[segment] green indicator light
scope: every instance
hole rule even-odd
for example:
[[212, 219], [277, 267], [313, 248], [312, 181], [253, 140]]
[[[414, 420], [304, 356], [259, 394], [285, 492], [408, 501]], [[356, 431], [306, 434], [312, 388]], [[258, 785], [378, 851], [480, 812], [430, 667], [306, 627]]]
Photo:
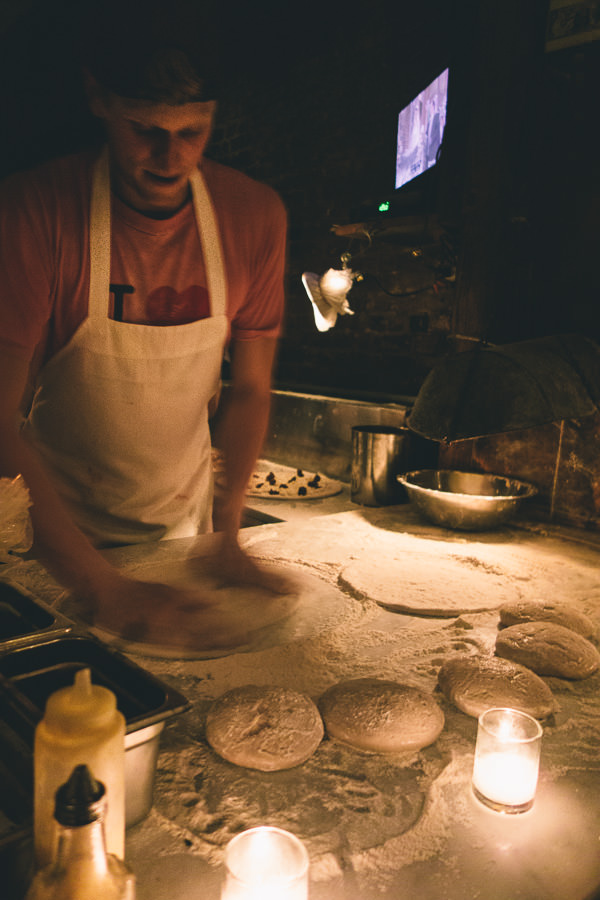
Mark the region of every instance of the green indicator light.
[[390, 202], [388, 201], [384, 201], [379, 206], [377, 210], [381, 212], [385, 212], [389, 211], [390, 206]]

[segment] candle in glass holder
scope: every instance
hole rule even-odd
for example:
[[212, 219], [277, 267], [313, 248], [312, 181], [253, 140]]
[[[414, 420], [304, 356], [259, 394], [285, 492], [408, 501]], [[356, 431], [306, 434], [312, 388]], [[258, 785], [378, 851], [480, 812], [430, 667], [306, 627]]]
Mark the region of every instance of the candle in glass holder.
[[227, 846], [225, 859], [226, 871], [225, 881], [221, 896], [222, 900], [308, 900], [308, 854], [302, 842], [292, 834], [276, 827], [257, 827], [243, 832], [232, 839]]
[[486, 710], [479, 718], [472, 782], [474, 794], [485, 805], [497, 811], [507, 813], [521, 813], [531, 808], [534, 801], [538, 777], [542, 730], [538, 721], [529, 715], [518, 710], [503, 708]]

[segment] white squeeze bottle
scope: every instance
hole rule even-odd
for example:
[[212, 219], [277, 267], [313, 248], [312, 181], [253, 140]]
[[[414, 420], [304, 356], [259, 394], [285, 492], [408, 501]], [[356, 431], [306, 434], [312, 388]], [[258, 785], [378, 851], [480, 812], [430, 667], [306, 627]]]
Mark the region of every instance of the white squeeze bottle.
[[62, 688], [50, 695], [47, 701], [44, 716], [36, 728], [34, 744], [34, 841], [36, 864], [38, 868], [48, 865], [56, 856], [57, 830], [54, 815], [55, 794], [60, 786], [68, 780], [74, 768], [79, 765], [87, 765], [96, 779], [104, 784], [108, 809], [104, 826], [107, 852], [123, 860], [125, 836], [125, 719], [117, 709], [115, 694], [108, 689], [92, 683], [90, 670], [86, 668], [76, 672], [73, 686]]

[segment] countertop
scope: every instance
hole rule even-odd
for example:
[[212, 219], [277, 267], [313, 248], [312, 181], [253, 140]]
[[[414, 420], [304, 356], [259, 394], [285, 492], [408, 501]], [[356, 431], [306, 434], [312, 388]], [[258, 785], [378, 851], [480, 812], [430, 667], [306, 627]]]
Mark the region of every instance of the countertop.
[[[600, 673], [579, 682], [547, 677], [559, 707], [555, 717], [544, 725], [540, 779], [533, 810], [519, 816], [502, 816], [483, 807], [472, 795], [470, 781], [478, 722], [450, 705], [436, 690], [437, 670], [450, 655], [492, 652], [499, 620], [496, 610], [439, 618], [390, 612], [348, 585], [344, 572], [359, 561], [383, 567], [391, 560], [406, 561], [407, 581], [397, 591], [409, 591], [418, 563], [425, 568], [430, 590], [478, 591], [493, 603], [503, 596], [555, 597], [600, 620], [600, 546], [594, 536], [520, 522], [483, 535], [452, 532], [425, 523], [409, 505], [372, 509], [353, 506], [346, 492], [318, 502], [319, 508], [304, 503], [285, 521], [242, 530], [240, 538], [251, 554], [307, 573], [327, 585], [327, 606], [309, 628], [263, 649], [208, 659], [179, 660], [134, 656], [136, 661], [181, 691], [192, 703], [190, 710], [168, 723], [161, 739], [153, 808], [147, 819], [127, 832], [127, 860], [137, 874], [137, 900], [219, 900], [224, 846], [236, 831], [261, 824], [278, 825], [296, 833], [306, 844], [311, 860], [310, 900], [576, 900], [600, 896]], [[393, 679], [433, 692], [445, 715], [445, 728], [435, 744], [417, 753], [386, 756], [353, 750], [326, 738], [308, 763], [286, 772], [265, 773], [241, 769], [222, 760], [207, 746], [203, 719], [212, 700], [230, 688], [244, 683], [278, 684], [304, 691], [315, 699], [332, 683], [365, 675]], [[184, 559], [192, 544], [186, 540], [111, 551], [117, 565], [132, 566], [146, 559]], [[273, 516], [284, 509], [264, 501]], [[436, 570], [445, 581], [436, 587]]]

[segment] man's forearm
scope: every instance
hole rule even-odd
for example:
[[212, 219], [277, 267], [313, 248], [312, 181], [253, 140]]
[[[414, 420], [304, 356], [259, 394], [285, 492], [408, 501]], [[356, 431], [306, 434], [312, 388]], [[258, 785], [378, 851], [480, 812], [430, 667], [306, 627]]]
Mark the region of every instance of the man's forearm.
[[256, 461], [261, 451], [269, 421], [270, 407], [270, 391], [231, 387], [228, 394], [223, 414], [218, 427], [215, 441], [223, 453], [225, 461], [226, 487], [215, 511], [214, 529], [235, 537], [239, 529], [247, 485]]
[[36, 451], [24, 439], [21, 433], [22, 399], [27, 393], [31, 360], [29, 354], [19, 349], [4, 347], [0, 355], [0, 475], [6, 477], [22, 476], [29, 491], [32, 503], [30, 512], [34, 533], [34, 552], [62, 585], [84, 596], [90, 596], [106, 581], [113, 570], [77, 527], [59, 496]]
[[260, 338], [250, 341], [239, 341], [231, 347], [232, 368], [231, 385], [224, 398], [223, 407], [216, 433], [216, 444], [224, 453], [226, 482], [224, 493], [215, 505], [213, 524], [216, 530], [225, 533], [226, 537], [235, 540], [239, 529], [248, 481], [263, 444], [269, 419], [271, 395], [271, 380], [277, 345], [276, 338]]
[[58, 495], [37, 455], [16, 431], [3, 431], [0, 437], [0, 473], [7, 478], [21, 474], [28, 488], [32, 504], [30, 512], [34, 536], [34, 553], [60, 583], [83, 596], [93, 595], [96, 584], [111, 572], [111, 567], [78, 528]]

